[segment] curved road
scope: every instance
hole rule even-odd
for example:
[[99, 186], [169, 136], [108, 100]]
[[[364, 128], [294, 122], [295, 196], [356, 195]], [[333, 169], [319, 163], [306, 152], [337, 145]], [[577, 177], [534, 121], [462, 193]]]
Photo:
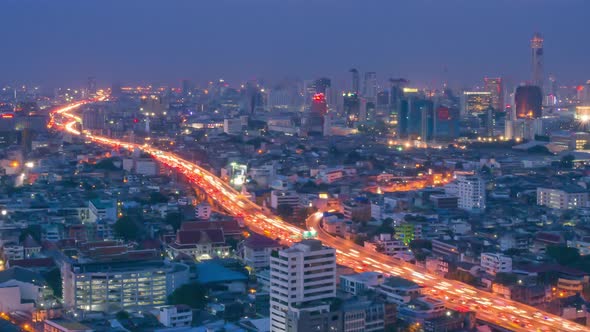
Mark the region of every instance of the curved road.
[[[323, 231], [319, 225], [322, 213], [317, 213], [308, 219], [308, 227], [315, 229], [318, 233], [318, 238], [327, 245], [336, 249], [338, 263], [357, 269], [377, 271], [389, 275], [396, 275], [413, 281], [425, 287], [425, 293], [444, 302], [446, 306], [459, 310], [471, 310], [476, 312], [477, 318], [514, 331], [528, 332], [533, 331], [590, 331], [587, 327], [572, 322], [540, 311], [538, 309], [485, 292], [460, 282], [446, 279], [440, 276], [432, 274], [419, 267], [367, 249], [341, 238], [334, 237]], [[300, 239], [303, 230], [287, 223], [275, 216], [265, 212], [257, 205], [211, 173], [195, 164], [172, 153], [160, 150], [151, 146], [125, 142], [80, 131], [77, 127], [81, 119], [72, 112], [82, 105], [92, 101], [84, 101], [68, 105], [52, 112], [48, 126], [77, 136], [83, 135], [86, 139], [98, 144], [110, 147], [121, 147], [129, 150], [140, 149], [162, 163], [176, 169], [185, 175], [193, 183], [201, 188], [234, 215], [243, 217], [247, 226], [254, 231], [276, 238], [280, 238], [284, 244], [289, 244]]]

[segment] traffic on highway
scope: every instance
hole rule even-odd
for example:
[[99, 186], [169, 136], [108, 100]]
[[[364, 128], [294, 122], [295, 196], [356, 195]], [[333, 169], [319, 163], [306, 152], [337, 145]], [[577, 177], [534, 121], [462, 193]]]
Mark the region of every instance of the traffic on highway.
[[[557, 316], [542, 312], [537, 309], [478, 289], [463, 283], [445, 278], [428, 272], [423, 268], [365, 248], [345, 239], [333, 236], [323, 231], [320, 222], [323, 214], [319, 212], [310, 217], [307, 222], [307, 227], [316, 231], [320, 240], [326, 245], [336, 249], [338, 263], [352, 268], [358, 271], [374, 271], [411, 280], [424, 287], [425, 294], [444, 302], [446, 306], [455, 310], [476, 312], [477, 318], [513, 331], [590, 331], [590, 329]], [[301, 239], [304, 230], [294, 226], [267, 212], [229, 185], [202, 167], [175, 154], [155, 148], [147, 144], [141, 145], [95, 135], [79, 129], [80, 118], [72, 112], [90, 100], [71, 104], [53, 111], [50, 116], [48, 127], [77, 136], [84, 136], [86, 140], [109, 147], [131, 150], [139, 149], [149, 154], [155, 159], [185, 175], [192, 183], [201, 188], [212, 198], [233, 215], [242, 217], [250, 230], [280, 240], [283, 244], [288, 245]]]

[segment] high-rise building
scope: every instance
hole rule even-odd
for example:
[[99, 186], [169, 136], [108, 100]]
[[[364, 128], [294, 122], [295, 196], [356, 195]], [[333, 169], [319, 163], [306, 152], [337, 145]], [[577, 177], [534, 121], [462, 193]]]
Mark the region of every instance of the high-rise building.
[[437, 107], [435, 112], [434, 127], [434, 137], [437, 139], [453, 139], [459, 136], [459, 120], [460, 122], [459, 110], [456, 108], [451, 108], [444, 106]]
[[89, 76], [87, 85], [88, 83], [87, 90], [88, 88], [88, 93], [92, 95], [93, 93], [94, 95], [97, 91], [96, 77], [90, 77]]
[[366, 72], [364, 78], [363, 97], [367, 98], [369, 102], [370, 101], [374, 102], [376, 98], [377, 94], [377, 81], [376, 72]]
[[352, 73], [352, 77], [351, 92], [358, 94], [360, 93], [360, 78], [359, 73], [357, 69], [354, 68], [350, 70], [351, 75]]
[[461, 117], [478, 116], [485, 113], [492, 103], [492, 96], [491, 92], [487, 91], [464, 91], [461, 97]]
[[457, 184], [458, 206], [460, 208], [472, 212], [481, 212], [485, 210], [486, 206], [486, 197], [485, 180], [479, 176], [471, 175], [459, 175], [456, 180]]
[[357, 93], [349, 92], [344, 94], [343, 95], [343, 112], [346, 119], [346, 123], [348, 127], [354, 127], [358, 122], [360, 118], [360, 99]]
[[330, 310], [330, 305], [327, 301], [336, 296], [336, 262], [335, 249], [324, 246], [319, 240], [308, 239], [295, 244], [292, 247], [272, 253], [270, 260], [270, 332], [283, 332], [288, 330], [287, 323], [289, 316], [302, 314], [325, 313]]
[[542, 103], [543, 97], [541, 88], [538, 86], [533, 86], [530, 85], [526, 86], [520, 86], [516, 88], [514, 100], [515, 106], [514, 112], [517, 119], [534, 119], [542, 117]]
[[544, 40], [539, 33], [535, 33], [531, 39], [532, 65], [532, 84], [541, 88], [543, 87], [544, 78], [543, 67], [543, 44]]
[[411, 96], [400, 101], [398, 124], [398, 136], [402, 138], [407, 138], [427, 140], [432, 139], [434, 132], [434, 106], [432, 101]]
[[496, 112], [500, 112], [504, 111], [504, 90], [502, 78], [490, 78], [486, 77], [484, 80], [485, 87], [485, 91], [490, 92], [491, 96], [491, 105]]
[[185, 79], [186, 80], [182, 80], [182, 90], [181, 92], [183, 97], [186, 97], [184, 98], [191, 96], [193, 93], [195, 88], [193, 82], [189, 80]]

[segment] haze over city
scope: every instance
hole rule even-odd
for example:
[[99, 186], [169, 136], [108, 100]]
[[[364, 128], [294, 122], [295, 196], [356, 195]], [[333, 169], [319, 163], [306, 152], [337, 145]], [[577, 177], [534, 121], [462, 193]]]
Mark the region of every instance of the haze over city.
[[85, 76], [97, 76], [102, 82], [127, 81], [176, 85], [183, 79], [194, 79], [201, 85], [216, 77], [236, 82], [255, 78], [274, 83], [286, 77], [304, 78], [327, 75], [338, 81], [344, 81], [346, 69], [354, 67], [376, 72], [385, 77], [407, 77], [427, 88], [446, 81], [459, 88], [478, 83], [481, 76], [503, 76], [516, 85], [526, 79], [529, 68], [526, 42], [534, 31], [542, 32], [546, 41], [546, 70], [556, 75], [560, 82], [576, 84], [590, 75], [590, 69], [585, 63], [590, 47], [583, 39], [590, 31], [586, 23], [590, 2], [582, 0], [555, 1], [551, 0], [415, 1], [334, 1], [207, 0], [201, 1], [119, 1], [115, 0], [97, 1], [19, 1], [9, 0], [0, 2], [0, 23], [3, 51], [0, 55], [0, 78], [7, 83], [49, 84], [53, 86], [82, 83]]
[[431, 0], [338, 0], [146, 0], [142, 1], [0, 0], [0, 332], [590, 332], [590, 77], [587, 0]]

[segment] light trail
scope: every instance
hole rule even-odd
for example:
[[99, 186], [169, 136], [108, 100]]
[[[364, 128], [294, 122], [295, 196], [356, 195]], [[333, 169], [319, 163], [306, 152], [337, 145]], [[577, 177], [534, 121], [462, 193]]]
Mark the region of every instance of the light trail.
[[[457, 310], [470, 310], [476, 313], [477, 318], [514, 331], [524, 332], [537, 331], [558, 331], [562, 332], [581, 331], [590, 331], [588, 328], [557, 316], [542, 312], [536, 308], [477, 289], [469, 285], [430, 273], [424, 269], [386, 255], [378, 253], [341, 238], [331, 236], [320, 227], [321, 213], [316, 213], [308, 219], [307, 226], [318, 231], [318, 238], [326, 245], [337, 249], [337, 263], [359, 270], [380, 271], [387, 275], [395, 275], [410, 280], [425, 287], [425, 294], [444, 302], [447, 307]], [[95, 135], [74, 128], [81, 119], [70, 112], [87, 102], [80, 102], [52, 111], [50, 118], [54, 123], [53, 127], [76, 136], [84, 135], [90, 141], [110, 147], [119, 147], [129, 150], [140, 149], [162, 163], [185, 175], [191, 182], [201, 188], [231, 214], [243, 217], [245, 223], [251, 230], [274, 238], [278, 238], [285, 244], [290, 244], [300, 239], [303, 229], [294, 226], [267, 212], [211, 173], [203, 168], [175, 154], [157, 149], [147, 144], [141, 145]]]

